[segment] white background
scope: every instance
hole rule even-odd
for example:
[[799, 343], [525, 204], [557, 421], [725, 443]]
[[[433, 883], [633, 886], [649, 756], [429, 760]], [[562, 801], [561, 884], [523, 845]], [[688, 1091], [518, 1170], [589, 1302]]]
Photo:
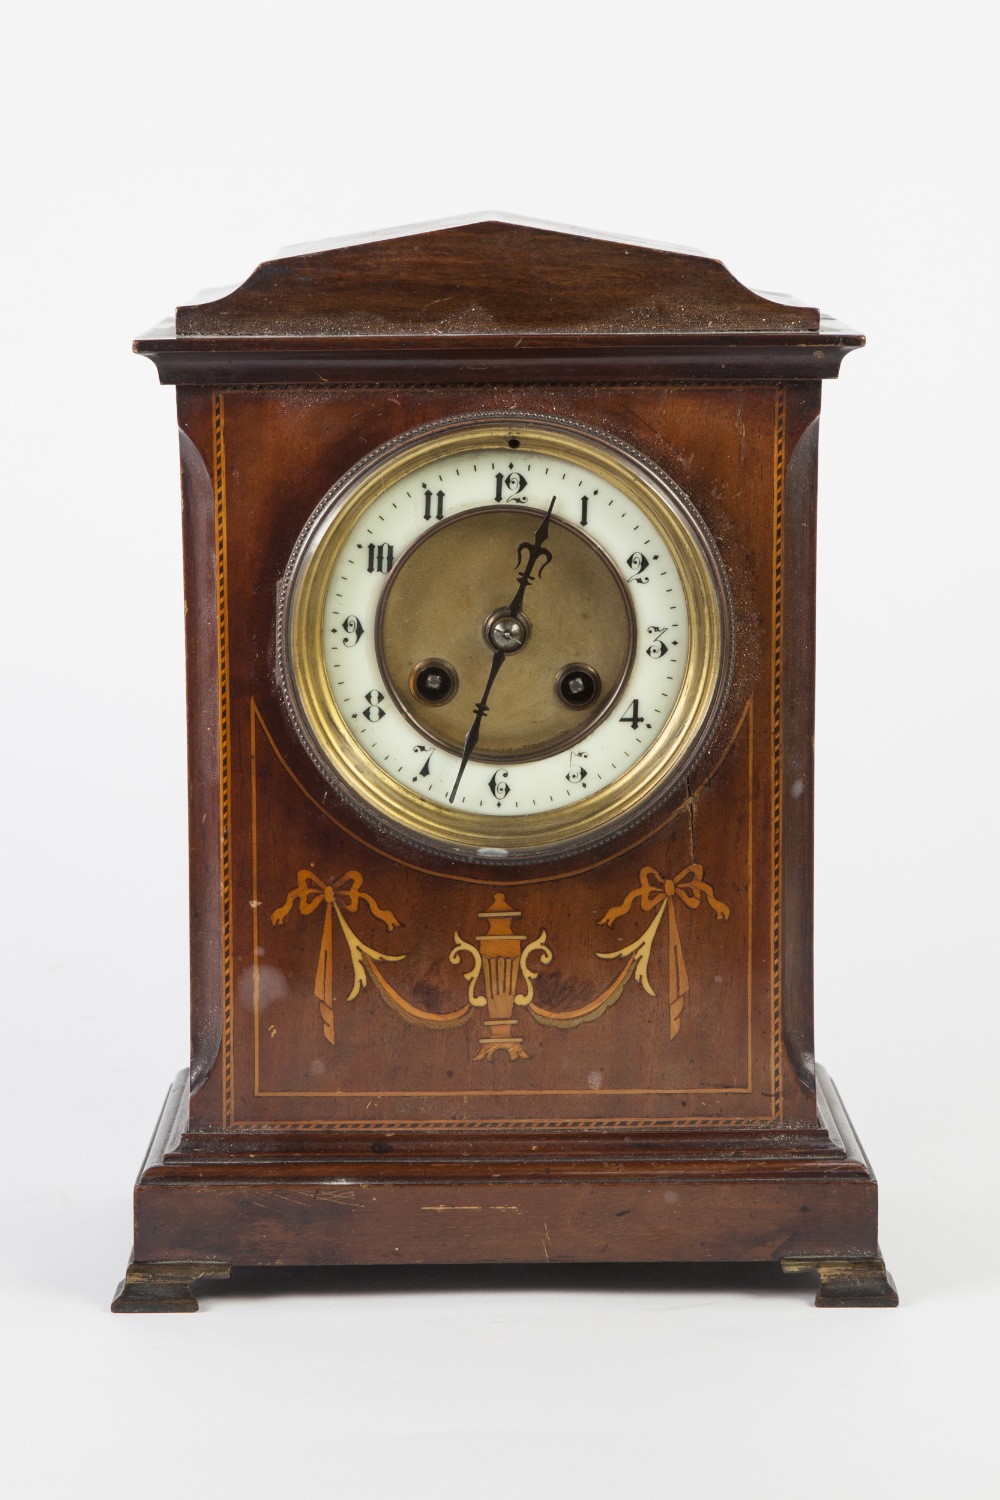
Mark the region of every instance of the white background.
[[[985, 7], [972, 4], [477, 4], [117, 3], [19, 5], [5, 24], [3, 412], [3, 790], [8, 802], [3, 909], [3, 1314], [7, 1493], [34, 1496], [290, 1495], [600, 1497], [993, 1497], [997, 1213], [994, 1139], [997, 1062], [995, 652], [996, 245], [993, 45]], [[837, 1078], [881, 1179], [882, 1243], [903, 1297], [899, 1311], [814, 1312], [804, 1286], [745, 1288], [693, 1276], [529, 1278], [422, 1274], [208, 1295], [197, 1318], [111, 1318], [106, 1307], [129, 1255], [131, 1183], [169, 1079], [186, 1058], [186, 842], [180, 538], [173, 398], [128, 341], [201, 287], [233, 283], [282, 245], [488, 208], [708, 249], [748, 285], [792, 291], [868, 333], [824, 394], [819, 622], [817, 1052]]]

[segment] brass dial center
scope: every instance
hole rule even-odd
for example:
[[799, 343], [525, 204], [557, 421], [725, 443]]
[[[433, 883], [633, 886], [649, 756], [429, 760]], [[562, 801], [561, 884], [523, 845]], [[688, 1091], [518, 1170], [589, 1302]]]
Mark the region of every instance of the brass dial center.
[[[528, 507], [462, 513], [418, 538], [393, 566], [381, 595], [375, 630], [375, 645], [383, 678], [399, 708], [424, 738], [460, 756], [496, 652], [504, 652], [503, 667], [491, 688], [488, 711], [482, 718], [474, 760], [527, 760], [553, 754], [580, 741], [610, 711], [634, 661], [636, 634], [633, 608], [620, 574], [603, 550], [581, 530], [553, 514], [545, 544], [551, 558], [527, 585], [523, 610], [513, 614], [501, 601], [515, 594], [529, 544], [545, 512]], [[576, 697], [562, 689], [568, 670], [585, 663], [594, 686], [593, 696]], [[433, 702], [427, 691], [427, 667], [448, 672], [449, 691]]]

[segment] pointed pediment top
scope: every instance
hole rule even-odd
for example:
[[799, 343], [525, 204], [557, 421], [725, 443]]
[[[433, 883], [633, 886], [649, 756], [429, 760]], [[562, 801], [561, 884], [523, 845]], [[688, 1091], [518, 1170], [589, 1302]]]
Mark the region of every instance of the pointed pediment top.
[[177, 308], [177, 336], [248, 337], [418, 337], [430, 335], [646, 335], [662, 333], [774, 333], [818, 330], [819, 311], [759, 294], [740, 284], [719, 260], [696, 252], [492, 213], [295, 248], [259, 265], [243, 284], [226, 294]]

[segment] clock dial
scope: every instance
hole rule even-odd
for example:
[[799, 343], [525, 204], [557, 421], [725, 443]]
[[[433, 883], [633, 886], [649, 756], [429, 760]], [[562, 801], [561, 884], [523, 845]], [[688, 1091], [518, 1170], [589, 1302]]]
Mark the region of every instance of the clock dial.
[[469, 420], [428, 432], [374, 456], [328, 495], [304, 532], [286, 573], [279, 623], [279, 660], [292, 717], [316, 762], [362, 803], [417, 838], [485, 856], [545, 854], [605, 836], [675, 780], [693, 753], [720, 699], [726, 668], [726, 596], [714, 550], [686, 501], [662, 475], [594, 435], [553, 423]]

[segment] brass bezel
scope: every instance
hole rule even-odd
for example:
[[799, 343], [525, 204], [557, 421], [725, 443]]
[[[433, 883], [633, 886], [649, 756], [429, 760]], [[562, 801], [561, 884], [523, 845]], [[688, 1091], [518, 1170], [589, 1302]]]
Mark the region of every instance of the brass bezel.
[[[701, 749], [725, 693], [730, 663], [730, 608], [723, 570], [711, 537], [683, 492], [645, 458], [592, 430], [547, 417], [469, 416], [429, 425], [372, 453], [328, 492], [304, 529], [293, 552], [278, 595], [278, 675], [291, 720], [318, 770], [362, 812], [389, 823], [414, 842], [467, 858], [526, 860], [561, 855], [604, 840], [614, 831], [631, 822], [676, 784]], [[473, 449], [513, 446], [577, 462], [623, 491], [642, 510], [672, 552], [684, 590], [689, 620], [689, 657], [675, 709], [653, 744], [619, 779], [578, 804], [521, 816], [485, 815], [431, 802], [387, 775], [355, 741], [335, 701], [316, 642], [323, 640], [323, 614], [329, 583], [340, 548], [364, 508], [400, 478], [429, 461]]]

